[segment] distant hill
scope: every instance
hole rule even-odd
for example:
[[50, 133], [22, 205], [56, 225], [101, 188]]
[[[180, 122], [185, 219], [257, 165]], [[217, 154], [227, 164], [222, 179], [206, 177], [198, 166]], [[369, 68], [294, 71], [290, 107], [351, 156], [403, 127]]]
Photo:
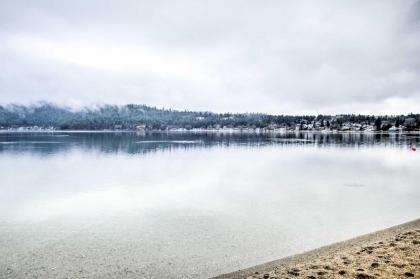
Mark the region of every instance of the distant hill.
[[36, 129], [85, 130], [149, 130], [196, 129], [294, 129], [310, 130], [317, 129], [344, 129], [344, 127], [350, 127], [349, 129], [361, 129], [369, 127], [379, 130], [387, 130], [393, 126], [411, 130], [419, 129], [420, 123], [420, 114], [392, 116], [346, 115], [331, 116], [327, 115], [309, 116], [272, 115], [257, 113], [222, 113], [183, 111], [167, 109], [160, 109], [143, 105], [130, 104], [121, 106], [113, 105], [106, 105], [90, 108], [86, 107], [77, 111], [67, 108], [48, 103], [40, 103], [35, 105], [27, 106], [11, 104], [0, 106], [0, 129], [16, 129], [22, 127], [29, 127]]

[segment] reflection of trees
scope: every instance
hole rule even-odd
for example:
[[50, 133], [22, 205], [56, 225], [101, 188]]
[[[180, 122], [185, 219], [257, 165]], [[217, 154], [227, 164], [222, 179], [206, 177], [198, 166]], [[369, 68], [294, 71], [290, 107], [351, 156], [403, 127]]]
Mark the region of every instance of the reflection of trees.
[[0, 152], [38, 153], [47, 155], [70, 150], [75, 148], [87, 151], [93, 151], [107, 153], [116, 153], [121, 152], [131, 154], [143, 154], [147, 153], [177, 150], [186, 150], [198, 148], [205, 148], [215, 146], [261, 146], [268, 145], [291, 146], [311, 146], [324, 147], [328, 146], [347, 147], [370, 146], [378, 145], [387, 146], [403, 146], [420, 142], [420, 134], [397, 134], [351, 133], [318, 133], [304, 132], [277, 134], [271, 133], [258, 134], [254, 133], [167, 133], [85, 133], [0, 133]]

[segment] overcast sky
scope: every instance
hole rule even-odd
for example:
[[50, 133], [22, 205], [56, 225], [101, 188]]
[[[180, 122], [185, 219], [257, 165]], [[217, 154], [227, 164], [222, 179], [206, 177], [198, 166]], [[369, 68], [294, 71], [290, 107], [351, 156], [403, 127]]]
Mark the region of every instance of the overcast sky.
[[181, 109], [242, 112], [263, 112], [280, 114], [325, 113], [420, 113], [420, 1], [410, 0], [294, 1], [274, 0], [206, 0], [131, 1], [79, 0], [66, 1], [40, 0], [0, 0], [0, 103], [16, 102], [26, 104], [42, 100], [75, 107], [101, 103], [138, 103], [161, 107]]

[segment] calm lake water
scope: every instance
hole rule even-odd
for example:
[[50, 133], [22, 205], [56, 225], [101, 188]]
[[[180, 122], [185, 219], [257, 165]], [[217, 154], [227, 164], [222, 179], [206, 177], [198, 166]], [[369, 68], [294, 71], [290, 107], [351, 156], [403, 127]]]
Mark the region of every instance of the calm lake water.
[[266, 262], [411, 220], [420, 217], [420, 151], [412, 152], [409, 147], [412, 142], [420, 145], [420, 134], [324, 134], [320, 133], [262, 134], [170, 133], [143, 134], [129, 133], [4, 133], [0, 134], [0, 278], [119, 278], [204, 278]]

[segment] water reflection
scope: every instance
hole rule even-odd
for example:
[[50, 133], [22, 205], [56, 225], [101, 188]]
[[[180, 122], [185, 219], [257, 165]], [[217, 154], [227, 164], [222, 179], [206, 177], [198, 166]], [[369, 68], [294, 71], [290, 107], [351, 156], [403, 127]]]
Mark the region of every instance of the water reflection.
[[51, 269], [63, 271], [59, 276], [72, 278], [94, 274], [96, 278], [204, 278], [272, 260], [416, 218], [420, 215], [420, 191], [419, 152], [410, 152], [406, 146], [411, 142], [419, 140], [417, 135], [353, 134], [230, 134], [211, 134], [60, 133], [56, 134], [0, 134], [0, 248], [0, 266], [16, 266], [17, 277], [35, 273], [41, 278], [51, 277]]
[[396, 133], [392, 134], [356, 133], [293, 133], [273, 134], [267, 133], [263, 134], [249, 133], [136, 133], [114, 133], [98, 132], [94, 133], [78, 132], [57, 132], [55, 133], [0, 133], [0, 152], [26, 152], [37, 153], [46, 155], [69, 151], [74, 148], [98, 151], [106, 153], [117, 153], [122, 152], [132, 154], [139, 154], [167, 150], [203, 148], [214, 146], [246, 145], [251, 146], [274, 145], [303, 145], [324, 147], [333, 145], [340, 147], [370, 146], [375, 145], [407, 147], [411, 144], [418, 144], [420, 140], [420, 134], [402, 134]]

